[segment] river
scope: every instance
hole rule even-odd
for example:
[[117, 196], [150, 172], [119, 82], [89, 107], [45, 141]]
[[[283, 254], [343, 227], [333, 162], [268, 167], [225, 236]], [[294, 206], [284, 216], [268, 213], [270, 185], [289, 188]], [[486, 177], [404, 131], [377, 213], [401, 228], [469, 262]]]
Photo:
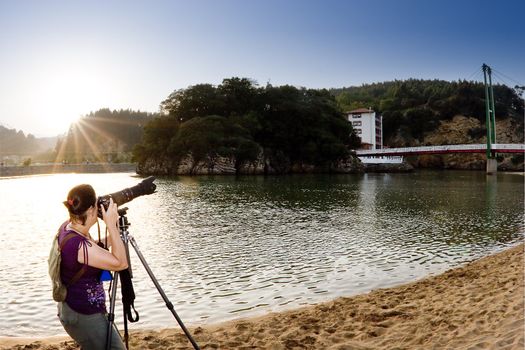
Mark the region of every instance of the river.
[[[322, 302], [340, 296], [348, 296], [415, 280], [465, 263], [524, 241], [524, 174], [501, 173], [488, 177], [482, 172], [440, 171], [420, 171], [408, 174], [253, 176], [240, 177], [226, 176], [158, 178], [157, 193], [140, 197], [128, 203], [129, 232], [135, 239], [148, 264], [181, 318], [188, 325], [207, 324]], [[46, 262], [52, 238], [58, 227], [66, 218], [66, 210], [61, 203], [72, 186], [90, 182], [100, 196], [137, 184], [141, 179], [130, 173], [106, 174], [65, 174], [0, 178], [0, 336], [45, 336], [65, 334], [56, 317], [56, 306], [52, 300]], [[130, 329], [179, 327], [130, 246], [136, 296], [135, 305], [141, 320]], [[117, 302], [117, 325], [121, 324], [121, 305]], [[90, 233], [97, 236], [96, 225]]]

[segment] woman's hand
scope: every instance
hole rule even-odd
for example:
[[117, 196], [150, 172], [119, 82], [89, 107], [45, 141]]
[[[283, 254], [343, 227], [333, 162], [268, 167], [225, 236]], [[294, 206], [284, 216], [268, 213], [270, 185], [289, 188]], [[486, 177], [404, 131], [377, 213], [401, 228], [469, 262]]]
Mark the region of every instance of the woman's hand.
[[113, 200], [110, 196], [110, 199], [107, 211], [105, 209], [103, 205], [101, 205], [102, 218], [108, 228], [117, 226], [118, 217], [118, 213], [117, 204], [113, 202]]
[[[89, 258], [88, 261], [88, 265], [93, 267], [115, 271], [119, 271], [127, 268], [128, 266], [126, 251], [123, 241], [120, 238], [119, 231], [117, 225], [119, 216], [118, 213], [117, 205], [111, 197], [110, 200], [107, 211], [105, 209], [101, 204], [102, 217], [108, 229], [109, 234], [108, 236], [111, 247], [111, 251], [108, 251], [96, 245], [89, 245], [87, 248]], [[78, 255], [78, 263], [84, 263], [84, 250], [79, 248]]]

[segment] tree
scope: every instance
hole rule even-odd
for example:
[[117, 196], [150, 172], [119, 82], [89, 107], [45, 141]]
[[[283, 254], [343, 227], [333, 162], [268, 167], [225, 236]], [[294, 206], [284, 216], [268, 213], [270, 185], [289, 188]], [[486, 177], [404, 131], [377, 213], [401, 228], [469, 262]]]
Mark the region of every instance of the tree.
[[194, 161], [200, 161], [209, 157], [213, 158], [218, 156], [229, 157], [235, 157], [239, 165], [246, 161], [251, 161], [257, 158], [259, 151], [258, 145], [252, 140], [249, 132], [241, 126], [222, 116], [209, 116], [207, 117], [196, 117], [182, 124], [175, 135], [172, 139], [168, 151], [173, 158], [179, 159], [189, 154], [193, 157]]
[[0, 155], [25, 155], [34, 154], [38, 151], [38, 147], [36, 139], [33, 135], [29, 134], [26, 136], [22, 130], [9, 129], [5, 127], [0, 125]]
[[232, 77], [234, 78], [224, 79], [221, 85], [217, 86], [217, 92], [222, 101], [224, 108], [221, 115], [225, 116], [242, 115], [246, 114], [250, 111], [257, 109], [256, 105], [257, 90], [255, 82], [246, 78], [242, 78]]
[[166, 112], [168, 112], [170, 116], [176, 118], [178, 121], [183, 122], [196, 117], [204, 117], [204, 116], [221, 114], [224, 109], [224, 101], [218, 93], [216, 88], [210, 84], [199, 84], [185, 89], [176, 90], [168, 96], [168, 98], [161, 103], [161, 109]]
[[81, 118], [78, 122], [71, 125], [66, 137], [57, 146], [57, 153], [70, 161], [80, 162], [85, 160], [96, 161], [106, 161], [109, 154], [120, 154], [119, 159], [128, 158], [136, 144], [140, 142], [143, 135], [144, 125], [159, 115], [144, 112], [128, 110], [118, 110], [100, 109]]
[[133, 160], [141, 163], [152, 157], [163, 157], [167, 156], [170, 144], [173, 137], [177, 132], [180, 125], [179, 121], [173, 117], [167, 116], [160, 116], [153, 119], [144, 126], [144, 134], [141, 142], [135, 145], [133, 152]]
[[[348, 156], [350, 148], [359, 144], [359, 139], [354, 135], [351, 125], [346, 119], [333, 95], [327, 90], [318, 90], [292, 87], [288, 85], [277, 87], [269, 85], [262, 88], [248, 78], [227, 78], [217, 87], [207, 84], [201, 84], [175, 91], [162, 102], [161, 107], [168, 115], [164, 121], [170, 120], [179, 123], [175, 132], [164, 133], [156, 126], [163, 121], [156, 119], [146, 125], [144, 141], [135, 148], [135, 158], [140, 162], [161, 157], [165, 155], [174, 159], [180, 159], [189, 153], [197, 160], [218, 156], [235, 157], [238, 167], [245, 162], [254, 160], [263, 152], [266, 157], [275, 163], [306, 163], [314, 165], [325, 165]], [[169, 138], [169, 147], [165, 148]], [[167, 153], [161, 150], [168, 149]]]
[[[371, 107], [377, 112], [383, 115], [383, 133], [386, 144], [393, 141], [393, 136], [400, 135], [407, 140], [417, 138], [421, 139], [425, 134], [434, 130], [441, 120], [446, 120], [460, 114], [465, 116], [485, 120], [485, 100], [484, 85], [478, 82], [466, 81], [451, 82], [440, 80], [424, 80], [410, 79], [403, 81], [394, 81], [363, 85], [359, 87], [352, 87], [330, 90], [343, 110], [348, 110], [365, 107]], [[504, 118], [509, 117], [518, 121], [519, 126], [523, 129], [523, 100], [516, 89], [514, 90], [504, 85], [494, 85], [496, 118]]]

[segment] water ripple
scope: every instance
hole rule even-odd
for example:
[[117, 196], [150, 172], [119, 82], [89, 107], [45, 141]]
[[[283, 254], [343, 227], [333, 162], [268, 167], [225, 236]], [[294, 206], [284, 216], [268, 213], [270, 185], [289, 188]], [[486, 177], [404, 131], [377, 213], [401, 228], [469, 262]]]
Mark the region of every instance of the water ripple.
[[[424, 172], [412, 174], [377, 174], [334, 176], [232, 177], [165, 178], [157, 180], [158, 191], [155, 195], [138, 198], [127, 204], [130, 229], [150, 267], [183, 320], [188, 324], [210, 323], [315, 303], [342, 295], [352, 295], [413, 280], [466, 262], [522, 241], [525, 229], [523, 222], [523, 178], [512, 174], [498, 174], [496, 184], [474, 172]], [[137, 184], [138, 179], [127, 174], [78, 174], [0, 179], [0, 194], [9, 201], [0, 201], [0, 248], [0, 272], [3, 277], [0, 282], [0, 336], [30, 336], [64, 334], [56, 317], [56, 308], [50, 296], [46, 262], [50, 239], [66, 215], [61, 202], [70, 187], [79, 183], [92, 183], [100, 195]], [[135, 254], [131, 251], [137, 309], [142, 317], [136, 328], [176, 327], [172, 316]], [[20, 193], [40, 193], [43, 203], [28, 203]]]

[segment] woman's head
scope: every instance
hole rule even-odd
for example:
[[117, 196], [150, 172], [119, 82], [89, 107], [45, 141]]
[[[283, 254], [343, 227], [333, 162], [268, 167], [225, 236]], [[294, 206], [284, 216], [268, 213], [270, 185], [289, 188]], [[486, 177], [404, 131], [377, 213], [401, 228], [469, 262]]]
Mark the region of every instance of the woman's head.
[[88, 210], [94, 210], [96, 214], [96, 206], [97, 198], [94, 190], [91, 185], [86, 184], [82, 184], [74, 187], [68, 192], [67, 200], [63, 202], [69, 212], [70, 218], [73, 222], [77, 222], [85, 226], [88, 216]]

